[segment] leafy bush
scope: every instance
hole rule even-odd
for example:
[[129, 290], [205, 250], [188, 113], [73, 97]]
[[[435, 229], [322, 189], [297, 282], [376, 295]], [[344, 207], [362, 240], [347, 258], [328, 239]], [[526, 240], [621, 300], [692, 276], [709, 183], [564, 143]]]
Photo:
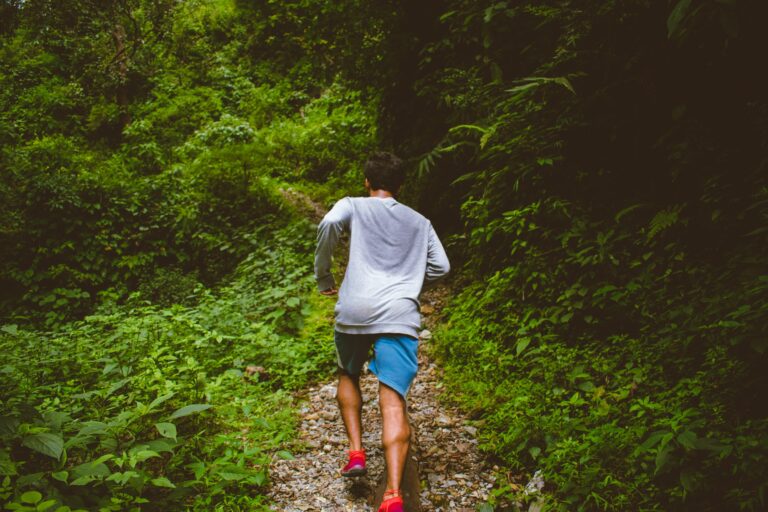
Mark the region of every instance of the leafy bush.
[[296, 64], [302, 81], [289, 81], [291, 57], [260, 61], [244, 49], [258, 40], [273, 49], [292, 48], [305, 32], [278, 38], [249, 28], [260, 23], [282, 24], [286, 18], [264, 20], [238, 1], [205, 0], [190, 2], [129, 2], [111, 6], [84, 2], [12, 2], [4, 6], [0, 40], [0, 312], [0, 498], [9, 510], [254, 510], [266, 508], [267, 468], [273, 457], [290, 457], [295, 417], [290, 393], [333, 367], [331, 303], [314, 296], [310, 272], [314, 227], [299, 216], [284, 185], [336, 197], [359, 179], [359, 163], [375, 141], [374, 109], [346, 86], [314, 71], [307, 60]]
[[[290, 181], [330, 182], [345, 190], [353, 182], [361, 181], [361, 166], [373, 146], [375, 134], [371, 111], [361, 103], [360, 94], [346, 89], [339, 84], [335, 84], [301, 108], [300, 116], [275, 122], [266, 129], [257, 132], [255, 148], [266, 148], [265, 164], [267, 172]], [[343, 139], [343, 144], [333, 143]]]
[[[483, 427], [482, 446], [518, 470], [541, 469], [553, 496], [548, 505], [553, 509], [618, 510], [637, 508], [666, 510], [720, 503], [732, 508], [760, 509], [766, 474], [768, 427], [758, 394], [767, 386], [761, 371], [766, 351], [761, 322], [750, 321], [764, 314], [768, 280], [745, 253], [730, 260], [725, 268], [709, 266], [676, 243], [674, 232], [659, 233], [652, 216], [645, 233], [635, 237], [621, 229], [626, 218], [609, 223], [592, 221], [562, 203], [541, 203], [513, 212], [474, 231], [469, 244], [482, 247], [489, 240], [504, 244], [521, 263], [488, 274], [462, 291], [451, 307], [447, 325], [437, 334], [437, 352], [448, 364], [448, 378], [457, 400], [475, 412]], [[524, 500], [520, 482], [512, 482], [505, 490]]]
[[[499, 479], [498, 502], [534, 499], [520, 487], [538, 469], [546, 482], [543, 507], [558, 510], [760, 510], [765, 508], [766, 408], [756, 405], [767, 388], [765, 274], [755, 256], [766, 252], [764, 137], [768, 134], [766, 86], [747, 63], [756, 61], [765, 33], [751, 18], [766, 15], [766, 6], [751, 2], [598, 2], [586, 0], [566, 4], [455, 0], [443, 5], [402, 5], [398, 12], [400, 36], [386, 50], [393, 67], [381, 76], [383, 136], [414, 161], [414, 198], [442, 232], [451, 231], [452, 268], [461, 268], [463, 286], [439, 335], [437, 351], [447, 366], [453, 397], [478, 416], [485, 448], [517, 474]], [[750, 70], [732, 80], [734, 66]]]
[[[0, 473], [4, 479], [3, 499], [20, 506], [44, 501], [79, 509], [121, 510], [139, 506], [160, 510], [182, 506], [203, 510], [226, 503], [248, 509], [264, 503], [259, 493], [267, 481], [267, 466], [273, 456], [290, 456], [282, 451], [292, 437], [294, 421], [289, 391], [333, 364], [330, 342], [319, 352], [317, 340], [299, 335], [305, 317], [312, 311], [304, 297], [314, 287], [308, 272], [313, 226], [302, 221], [273, 234], [265, 229], [249, 240], [254, 251], [239, 267], [232, 282], [217, 293], [205, 291], [195, 309], [179, 305], [166, 308], [149, 305], [103, 309], [57, 333], [32, 332], [7, 324], [0, 338], [3, 353], [2, 412], [0, 419]], [[246, 366], [262, 366], [262, 373], [248, 374]]]

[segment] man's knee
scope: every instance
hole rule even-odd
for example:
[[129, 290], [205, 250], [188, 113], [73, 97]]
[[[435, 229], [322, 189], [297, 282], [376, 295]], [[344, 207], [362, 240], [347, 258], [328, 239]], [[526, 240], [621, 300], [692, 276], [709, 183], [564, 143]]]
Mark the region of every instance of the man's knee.
[[408, 421], [406, 420], [399, 422], [391, 422], [385, 423], [382, 432], [382, 443], [385, 448], [397, 444], [408, 444], [410, 437], [410, 427]]

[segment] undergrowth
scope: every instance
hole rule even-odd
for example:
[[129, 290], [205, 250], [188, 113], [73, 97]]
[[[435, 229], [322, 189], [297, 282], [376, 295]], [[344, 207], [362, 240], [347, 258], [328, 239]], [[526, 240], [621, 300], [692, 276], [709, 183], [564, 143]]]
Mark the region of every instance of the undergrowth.
[[97, 312], [54, 333], [21, 329], [7, 324], [0, 338], [3, 359], [1, 388], [4, 406], [0, 432], [0, 460], [5, 476], [0, 496], [14, 510], [47, 510], [46, 502], [76, 509], [123, 510], [127, 509], [166, 510], [184, 507], [200, 509], [252, 510], [265, 504], [261, 495], [268, 480], [267, 467], [272, 457], [291, 457], [280, 447], [293, 437], [295, 419], [290, 393], [328, 370], [332, 361], [329, 345], [318, 338], [327, 329], [326, 312], [318, 306], [309, 272], [313, 227], [308, 221], [298, 221], [274, 233], [260, 232], [252, 236], [253, 252], [238, 267], [230, 283], [215, 291], [201, 289], [196, 307], [177, 305], [162, 308], [137, 299], [131, 307], [103, 305]]
[[[765, 314], [768, 278], [750, 252], [733, 252], [724, 266], [711, 266], [676, 242], [675, 226], [653, 236], [622, 230], [621, 221], [593, 222], [564, 204], [536, 204], [478, 232], [475, 243], [484, 243], [486, 232], [505, 240], [520, 264], [478, 276], [452, 300], [445, 322], [436, 333], [435, 354], [445, 363], [448, 394], [470, 412], [480, 427], [480, 446], [519, 476], [509, 479], [501, 475], [495, 497], [523, 501], [539, 500], [540, 495], [525, 493], [525, 483], [538, 469], [546, 482], [544, 510], [732, 510], [760, 510], [765, 503], [768, 426], [762, 396], [767, 384], [762, 372], [766, 350], [763, 325], [756, 319]], [[559, 229], [546, 228], [541, 216], [562, 216]]]

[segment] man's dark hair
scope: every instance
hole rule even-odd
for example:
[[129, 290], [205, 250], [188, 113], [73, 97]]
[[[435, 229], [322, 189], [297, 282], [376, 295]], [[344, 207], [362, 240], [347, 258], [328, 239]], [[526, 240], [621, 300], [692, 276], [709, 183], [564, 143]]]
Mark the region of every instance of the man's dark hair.
[[364, 166], [364, 174], [370, 183], [371, 189], [376, 190], [382, 189], [392, 193], [396, 193], [402, 184], [405, 178], [405, 167], [403, 161], [392, 153], [381, 151], [377, 151], [370, 155]]

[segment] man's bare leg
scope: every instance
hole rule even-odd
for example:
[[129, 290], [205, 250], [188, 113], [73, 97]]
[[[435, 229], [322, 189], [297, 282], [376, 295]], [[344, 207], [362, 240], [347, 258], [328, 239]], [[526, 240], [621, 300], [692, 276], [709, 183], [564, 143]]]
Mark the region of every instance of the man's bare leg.
[[339, 372], [339, 378], [337, 390], [337, 400], [350, 444], [350, 450], [357, 451], [362, 450], [362, 427], [361, 423], [362, 403], [362, 397], [359, 385], [359, 376], [352, 376], [343, 372]]
[[399, 489], [402, 478], [410, 440], [410, 428], [407, 416], [405, 400], [392, 388], [380, 383], [379, 388], [379, 399], [383, 423], [382, 443], [384, 447], [387, 470], [387, 491]]

